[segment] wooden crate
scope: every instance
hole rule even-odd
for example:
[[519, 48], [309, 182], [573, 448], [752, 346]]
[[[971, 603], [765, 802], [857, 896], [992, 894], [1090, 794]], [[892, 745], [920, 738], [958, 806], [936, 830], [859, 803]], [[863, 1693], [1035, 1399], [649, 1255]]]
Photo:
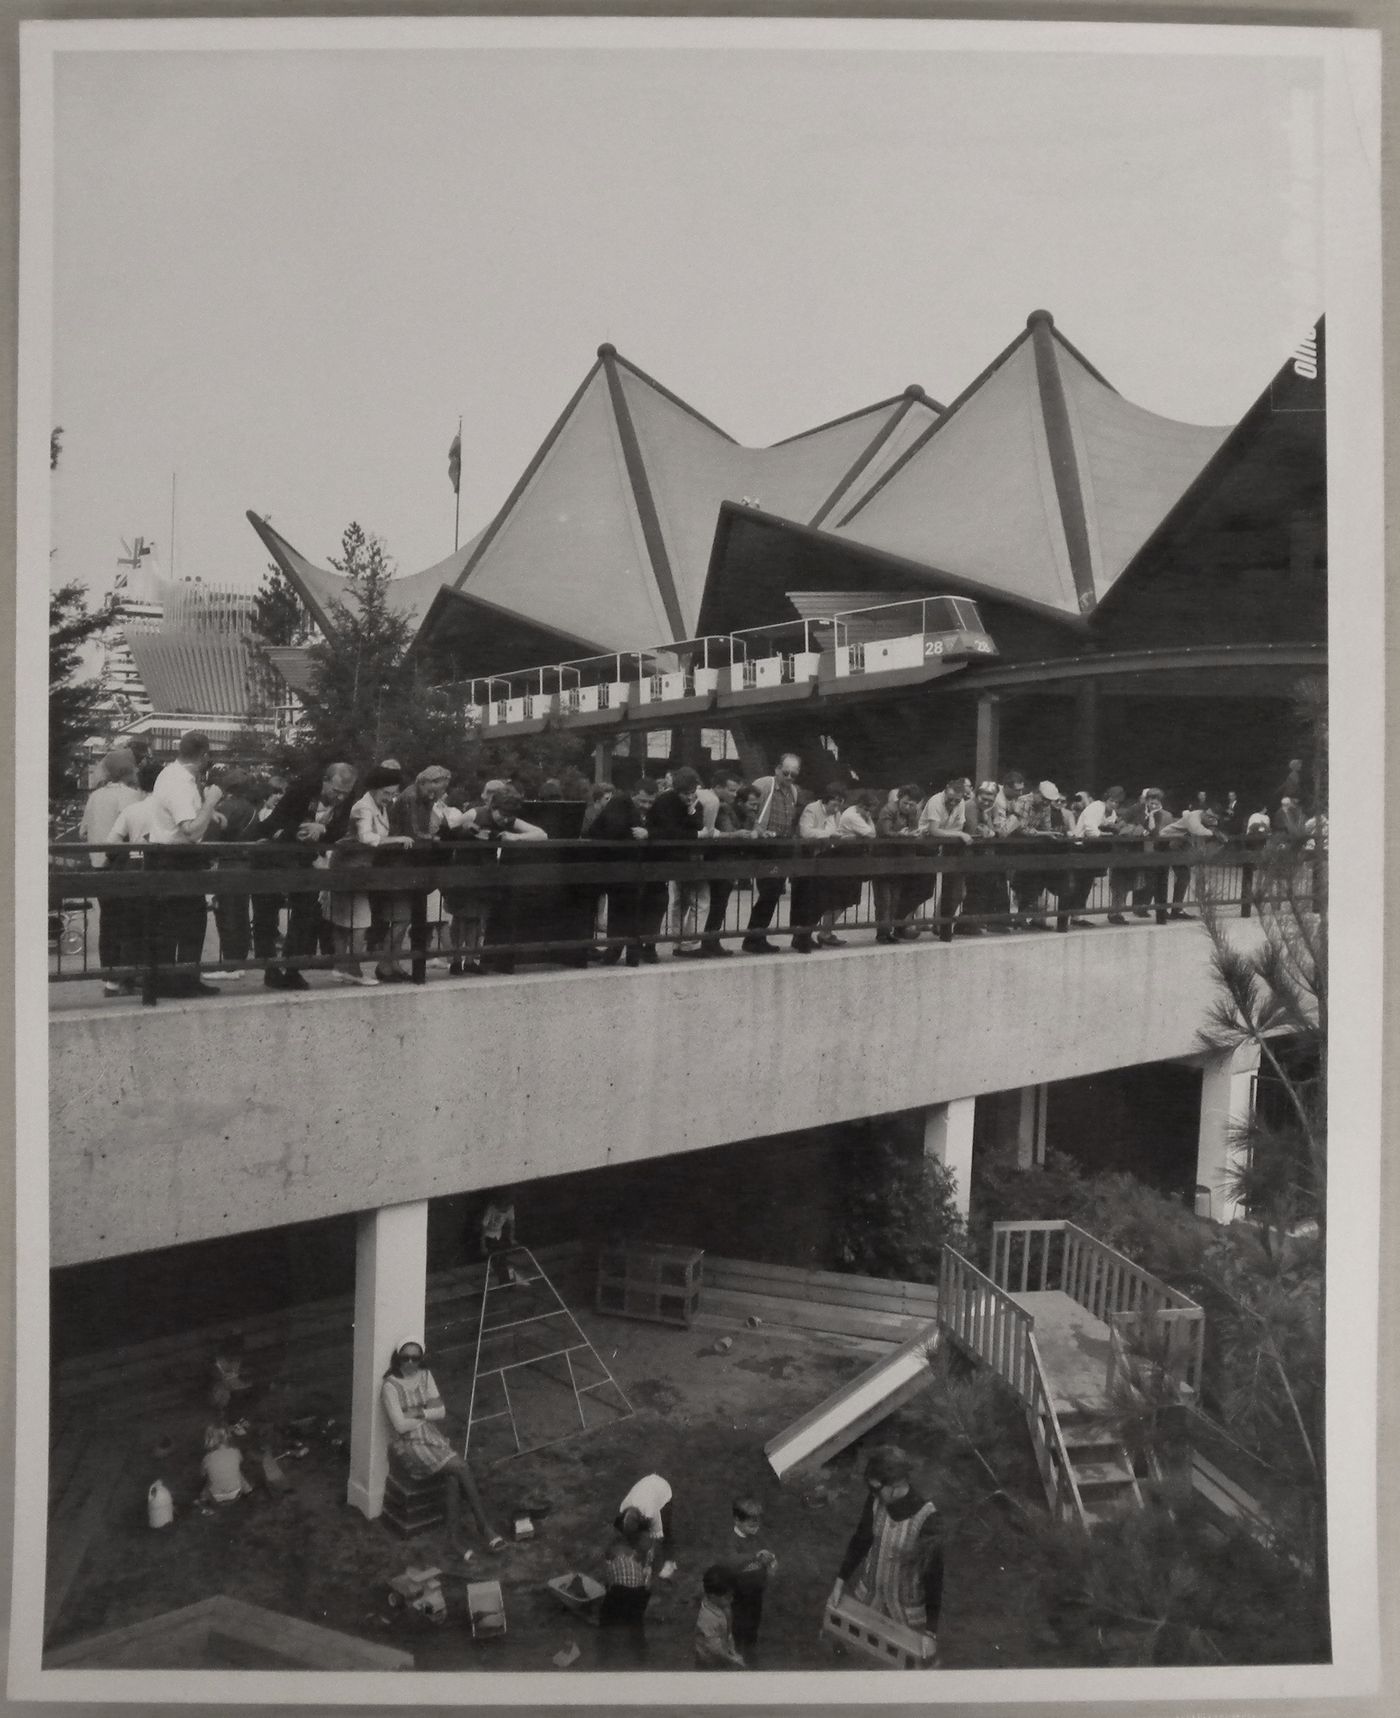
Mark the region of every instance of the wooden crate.
[[412, 1475], [396, 1463], [391, 1463], [385, 1484], [382, 1521], [402, 1538], [411, 1538], [444, 1524], [447, 1519], [445, 1487], [449, 1481], [445, 1475], [421, 1476]]
[[595, 1302], [597, 1311], [689, 1328], [698, 1309], [701, 1286], [703, 1250], [649, 1242], [602, 1246], [599, 1252]]
[[886, 1668], [901, 1669], [928, 1669], [934, 1661], [924, 1658], [924, 1637], [917, 1631], [909, 1629], [843, 1593], [838, 1605], [826, 1604], [821, 1631], [848, 1650]]

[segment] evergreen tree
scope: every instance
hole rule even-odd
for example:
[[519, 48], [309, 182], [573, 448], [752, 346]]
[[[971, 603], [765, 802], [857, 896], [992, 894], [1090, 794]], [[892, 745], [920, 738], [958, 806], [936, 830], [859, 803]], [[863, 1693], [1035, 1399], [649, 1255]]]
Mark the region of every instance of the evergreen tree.
[[311, 630], [308, 612], [295, 591], [274, 564], [269, 563], [262, 583], [255, 594], [253, 628], [256, 639], [266, 646], [287, 646], [304, 642]]
[[412, 770], [434, 760], [458, 771], [468, 767], [474, 747], [466, 726], [462, 700], [429, 684], [409, 650], [414, 631], [408, 619], [393, 610], [388, 599], [395, 569], [382, 541], [353, 521], [343, 532], [341, 554], [330, 563], [347, 578], [345, 596], [328, 610], [329, 633], [310, 647], [310, 684], [302, 699], [306, 715], [305, 749], [322, 759], [337, 758], [365, 767], [391, 754]]
[[49, 654], [49, 794], [55, 797], [76, 788], [73, 772], [74, 754], [82, 742], [101, 731], [103, 690], [99, 680], [79, 681], [83, 646], [106, 630], [110, 619], [104, 611], [89, 611], [86, 592], [81, 584], [74, 581], [51, 592]]

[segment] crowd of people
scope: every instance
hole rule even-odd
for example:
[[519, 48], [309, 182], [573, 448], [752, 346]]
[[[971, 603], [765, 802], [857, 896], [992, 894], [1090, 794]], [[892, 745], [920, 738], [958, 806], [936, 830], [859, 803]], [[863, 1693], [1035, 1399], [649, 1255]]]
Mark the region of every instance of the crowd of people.
[[[809, 792], [797, 754], [787, 753], [770, 773], [748, 781], [728, 763], [715, 766], [706, 785], [689, 765], [622, 787], [595, 785], [582, 810], [579, 835], [636, 858], [642, 842], [674, 859], [692, 842], [698, 855], [732, 862], [737, 845], [774, 840], [839, 853], [842, 843], [935, 842], [941, 850], [1000, 843], [1050, 855], [1046, 867], [953, 871], [928, 862], [905, 873], [884, 865], [870, 876], [757, 874], [745, 924], [726, 925], [737, 878], [605, 883], [592, 889], [596, 957], [606, 964], [654, 964], [667, 925], [676, 959], [732, 956], [726, 935], [751, 956], [780, 952], [770, 934], [785, 893], [791, 950], [800, 953], [844, 945], [836, 921], [863, 901], [868, 882], [877, 943], [915, 939], [934, 921], [946, 934], [975, 935], [1049, 928], [1046, 902], [1077, 928], [1125, 924], [1129, 915], [1189, 918], [1192, 866], [1164, 868], [1132, 865], [1132, 844], [1208, 851], [1233, 838], [1275, 834], [1306, 840], [1314, 835], [1297, 758], [1269, 803], [1249, 808], [1234, 791], [1171, 801], [1160, 787], [1061, 790], [1050, 778], [1032, 782], [1015, 768], [980, 783], [958, 774], [931, 792], [912, 782], [881, 791], [835, 780]], [[297, 777], [232, 767], [211, 773], [207, 736], [190, 731], [164, 769], [119, 747], [105, 757], [79, 827], [80, 840], [117, 849], [92, 863], [124, 863], [123, 845], [142, 844], [149, 871], [208, 868], [222, 843], [269, 844], [269, 854], [229, 856], [229, 865], [335, 871], [382, 862], [395, 849], [417, 850], [434, 863], [549, 835], [528, 818], [521, 782], [454, 783], [450, 769], [432, 763], [412, 776], [392, 757], [363, 772], [341, 761]], [[332, 980], [355, 985], [401, 984], [415, 901], [411, 890], [271, 890], [213, 895], [221, 962], [259, 962], [268, 988], [306, 989], [305, 961], [330, 958]], [[155, 964], [162, 992], [187, 996], [220, 994], [206, 979], [238, 975], [198, 972], [209, 926], [207, 897], [186, 893], [156, 899], [104, 898], [97, 949], [108, 994], [132, 994], [137, 980], [109, 970]], [[490, 970], [493, 916], [502, 915], [502, 894], [465, 869], [461, 886], [444, 887], [432, 954], [457, 976]], [[1055, 844], [1103, 847], [1104, 866], [1055, 867]], [[1109, 905], [1086, 917], [1090, 891], [1107, 873]], [[557, 780], [538, 789], [541, 802], [563, 797]]]

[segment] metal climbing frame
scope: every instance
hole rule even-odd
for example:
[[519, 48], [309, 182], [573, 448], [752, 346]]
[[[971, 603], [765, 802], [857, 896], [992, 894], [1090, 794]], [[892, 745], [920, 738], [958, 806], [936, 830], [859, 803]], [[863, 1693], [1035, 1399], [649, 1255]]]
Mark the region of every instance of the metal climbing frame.
[[[488, 1421], [508, 1419], [517, 1457], [550, 1446], [590, 1429], [582, 1398], [611, 1388], [621, 1405], [605, 1403], [614, 1410], [610, 1424], [633, 1415], [632, 1405], [533, 1254], [521, 1245], [495, 1252], [488, 1261], [481, 1304], [463, 1456], [468, 1457], [474, 1428]], [[554, 1383], [563, 1382], [545, 1368], [562, 1359], [579, 1423], [571, 1432], [524, 1445], [510, 1392], [509, 1375], [528, 1370]], [[491, 1412], [477, 1412], [483, 1382], [498, 1380], [503, 1406]], [[574, 1357], [588, 1355], [602, 1376], [581, 1383]], [[524, 1354], [521, 1348], [543, 1335], [544, 1345]], [[511, 1358], [499, 1359], [498, 1349], [506, 1349]]]

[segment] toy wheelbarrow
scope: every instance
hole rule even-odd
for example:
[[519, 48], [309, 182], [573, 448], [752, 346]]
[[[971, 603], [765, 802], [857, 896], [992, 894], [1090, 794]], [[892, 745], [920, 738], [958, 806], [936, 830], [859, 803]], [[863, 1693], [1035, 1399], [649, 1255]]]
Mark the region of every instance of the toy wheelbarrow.
[[547, 1589], [564, 1608], [596, 1624], [597, 1620], [596, 1610], [605, 1590], [602, 1584], [589, 1576], [579, 1573], [570, 1573], [552, 1578], [547, 1582]]

